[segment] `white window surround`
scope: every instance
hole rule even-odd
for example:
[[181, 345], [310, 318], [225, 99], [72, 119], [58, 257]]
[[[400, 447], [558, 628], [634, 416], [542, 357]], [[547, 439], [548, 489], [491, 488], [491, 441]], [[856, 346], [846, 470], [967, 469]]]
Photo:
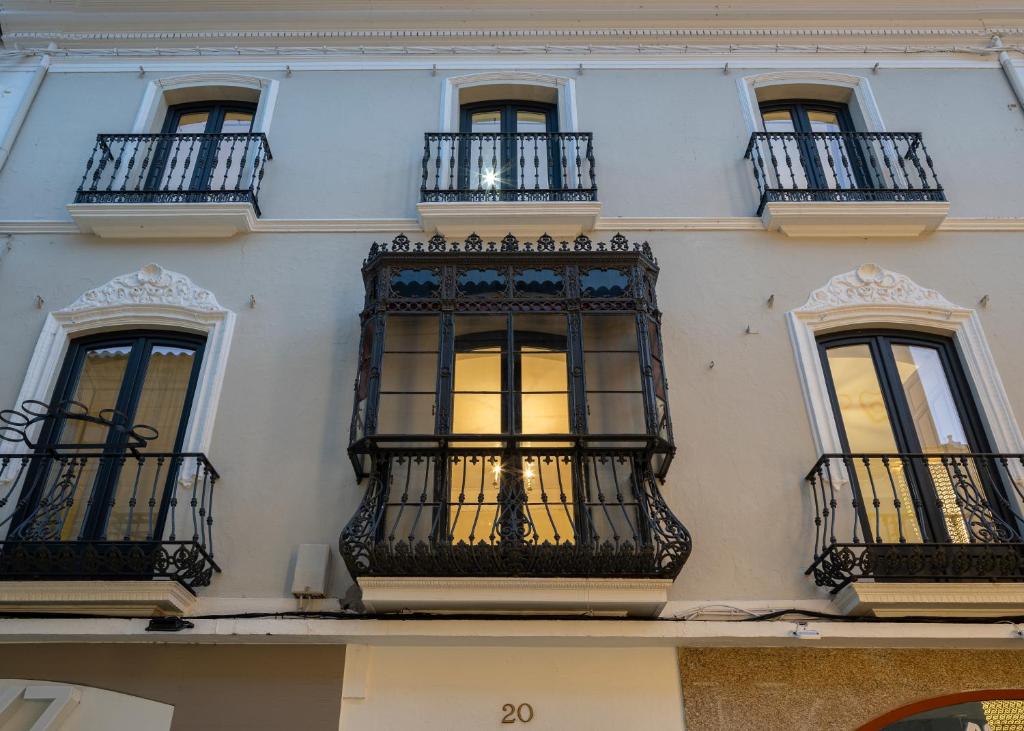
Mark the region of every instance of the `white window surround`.
[[471, 87], [507, 84], [537, 86], [555, 89], [557, 97], [558, 128], [560, 132], [579, 132], [574, 78], [522, 71], [492, 71], [487, 72], [458, 76], [448, 77], [443, 80], [440, 115], [440, 132], [458, 132], [460, 124], [460, 89]]
[[819, 454], [843, 452], [816, 341], [818, 335], [852, 328], [875, 327], [926, 331], [952, 337], [957, 345], [974, 392], [976, 404], [987, 427], [992, 448], [999, 453], [1024, 453], [1024, 439], [985, 337], [977, 311], [952, 304], [937, 291], [920, 286], [904, 275], [884, 269], [876, 264], [865, 264], [849, 272], [832, 277], [826, 285], [814, 291], [803, 306], [788, 312], [787, 319], [815, 444]]
[[885, 125], [867, 77], [827, 71], [782, 70], [741, 77], [737, 79], [742, 111], [749, 133], [765, 131], [759, 105], [757, 90], [773, 86], [798, 85], [804, 86], [808, 85], [849, 89], [860, 111], [866, 132], [885, 132]]
[[134, 135], [160, 131], [163, 120], [159, 118], [161, 110], [166, 112], [167, 105], [164, 97], [168, 91], [183, 89], [201, 89], [205, 87], [229, 87], [259, 91], [259, 100], [253, 122], [252, 132], [268, 133], [277, 97], [279, 82], [273, 79], [229, 73], [202, 73], [168, 77], [153, 80], [148, 83], [131, 131]]
[[[181, 449], [186, 452], [208, 452], [235, 321], [235, 314], [221, 306], [211, 292], [198, 286], [185, 275], [167, 270], [156, 264], [148, 264], [138, 271], [116, 277], [102, 286], [88, 291], [67, 307], [48, 314], [27, 371], [17, 402], [16, 408], [28, 399], [50, 403], [59, 373], [72, 338], [93, 333], [144, 328], [182, 331], [206, 335], [206, 343], [186, 432]], [[23, 445], [10, 442], [1, 442], [0, 454], [23, 451]], [[183, 474], [179, 479], [186, 481], [191, 477]]]

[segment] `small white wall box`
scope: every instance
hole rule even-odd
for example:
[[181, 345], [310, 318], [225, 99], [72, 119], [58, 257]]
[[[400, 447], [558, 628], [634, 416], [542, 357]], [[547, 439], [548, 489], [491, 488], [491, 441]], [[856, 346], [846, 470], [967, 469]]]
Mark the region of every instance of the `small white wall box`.
[[308, 598], [322, 598], [326, 596], [327, 575], [330, 558], [330, 546], [326, 544], [302, 544], [297, 547], [295, 566], [293, 575], [292, 592], [294, 596]]

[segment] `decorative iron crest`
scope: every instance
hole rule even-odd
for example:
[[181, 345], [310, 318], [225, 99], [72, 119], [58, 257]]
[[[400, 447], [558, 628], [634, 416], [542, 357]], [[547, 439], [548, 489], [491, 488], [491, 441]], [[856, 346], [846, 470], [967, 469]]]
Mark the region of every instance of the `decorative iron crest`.
[[8, 409], [0, 410], [0, 441], [22, 443], [32, 450], [42, 447], [50, 449], [78, 450], [104, 448], [108, 443], [62, 443], [58, 440], [43, 444], [34, 440], [33, 435], [44, 434], [49, 431], [48, 427], [62, 421], [94, 424], [122, 435], [124, 449], [140, 449], [160, 436], [155, 428], [144, 424], [128, 425], [126, 415], [113, 409], [103, 409], [94, 415], [89, 413], [87, 406], [79, 402], [70, 400], [49, 404], [36, 400], [25, 400], [21, 406], [21, 410]]
[[617, 233], [607, 242], [594, 242], [586, 235], [580, 234], [572, 241], [557, 241], [545, 232], [534, 241], [521, 241], [510, 232], [498, 241], [486, 241], [475, 233], [470, 234], [463, 242], [447, 240], [443, 235], [438, 233], [430, 237], [427, 242], [413, 242], [404, 234], [397, 235], [390, 244], [374, 242], [364, 263], [364, 268], [385, 254], [445, 254], [449, 255], [498, 254], [560, 254], [583, 253], [633, 253], [641, 255], [654, 267], [658, 265], [648, 241], [631, 243], [622, 233]]

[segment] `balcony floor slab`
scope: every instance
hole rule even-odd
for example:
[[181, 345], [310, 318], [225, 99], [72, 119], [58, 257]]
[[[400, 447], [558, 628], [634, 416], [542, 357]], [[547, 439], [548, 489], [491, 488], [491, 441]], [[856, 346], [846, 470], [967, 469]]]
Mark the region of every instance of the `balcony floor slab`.
[[248, 202], [187, 202], [183, 203], [76, 203], [67, 205], [67, 209], [82, 233], [93, 234], [102, 238], [225, 238], [253, 230], [257, 220], [254, 206]]
[[405, 610], [424, 610], [448, 612], [553, 614], [590, 612], [596, 614], [626, 616], [657, 616], [665, 606], [672, 581], [665, 579], [551, 578], [442, 577], [438, 578], [403, 577], [364, 577], [358, 579], [364, 605], [369, 611], [382, 612]]
[[1024, 613], [1024, 583], [999, 582], [884, 582], [858, 581], [848, 585], [838, 592], [833, 601], [836, 610], [843, 614], [855, 616], [898, 617], [912, 616], [985, 617], [1018, 616]]
[[596, 201], [573, 202], [565, 201], [546, 202], [457, 202], [421, 203], [416, 206], [423, 230], [429, 232], [438, 231], [449, 237], [464, 237], [472, 233], [485, 237], [501, 236], [513, 230], [520, 236], [535, 236], [547, 233], [553, 236], [572, 236], [593, 230], [600, 215], [602, 204]]
[[889, 202], [871, 201], [812, 202], [771, 201], [766, 204], [761, 218], [765, 229], [779, 232], [791, 237], [918, 237], [934, 231], [945, 219], [949, 210], [949, 202], [927, 201]]
[[196, 596], [176, 581], [133, 581], [83, 580], [79, 581], [0, 581], [0, 614], [20, 612], [93, 614], [107, 616], [167, 616], [187, 614], [193, 609], [197, 601]]

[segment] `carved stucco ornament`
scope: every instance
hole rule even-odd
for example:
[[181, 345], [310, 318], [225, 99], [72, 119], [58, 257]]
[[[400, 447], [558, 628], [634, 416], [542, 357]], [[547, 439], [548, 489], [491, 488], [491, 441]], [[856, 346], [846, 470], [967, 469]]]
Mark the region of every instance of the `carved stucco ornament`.
[[188, 276], [167, 270], [157, 264], [147, 264], [138, 271], [116, 277], [106, 284], [86, 292], [63, 311], [72, 312], [105, 307], [112, 307], [126, 305], [145, 305], [178, 306], [190, 309], [213, 312], [223, 310], [211, 292], [198, 286]]
[[844, 307], [868, 305], [893, 305], [925, 307], [949, 311], [960, 309], [934, 290], [922, 287], [905, 275], [887, 270], [876, 264], [865, 264], [849, 272], [832, 277], [826, 285], [812, 292], [806, 303], [795, 312], [802, 313], [824, 311]]

